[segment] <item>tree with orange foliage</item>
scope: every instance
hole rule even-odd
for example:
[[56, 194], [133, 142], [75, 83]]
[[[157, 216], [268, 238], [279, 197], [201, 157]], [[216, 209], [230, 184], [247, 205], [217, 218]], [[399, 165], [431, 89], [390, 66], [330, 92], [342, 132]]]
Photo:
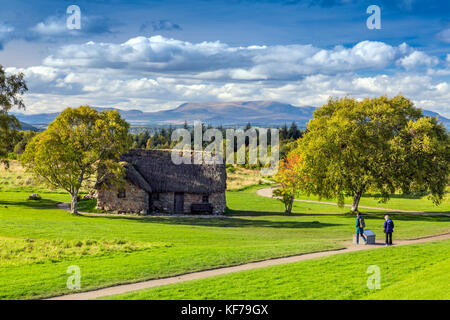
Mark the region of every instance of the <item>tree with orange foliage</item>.
[[290, 214], [292, 211], [293, 203], [296, 193], [305, 186], [306, 178], [304, 167], [304, 158], [298, 147], [290, 152], [288, 154], [285, 159], [280, 161], [279, 169], [274, 178], [279, 184], [281, 186], [274, 191], [274, 195], [279, 196], [285, 207], [285, 212]]

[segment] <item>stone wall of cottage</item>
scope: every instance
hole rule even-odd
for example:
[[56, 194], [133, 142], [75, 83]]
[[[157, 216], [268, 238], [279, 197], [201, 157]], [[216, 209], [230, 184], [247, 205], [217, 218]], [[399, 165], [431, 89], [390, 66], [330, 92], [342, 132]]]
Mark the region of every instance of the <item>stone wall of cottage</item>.
[[[97, 209], [111, 212], [122, 213], [137, 213], [146, 214], [151, 213], [149, 207], [150, 201], [149, 197], [152, 196], [152, 210], [156, 213], [163, 213], [174, 214], [174, 202], [175, 192], [168, 192], [150, 195], [145, 191], [131, 183], [127, 183], [125, 187], [125, 198], [118, 198], [119, 191], [115, 188], [109, 189], [105, 188], [98, 190], [97, 203]], [[213, 204], [213, 214], [223, 214], [226, 207], [226, 203], [225, 192], [221, 193], [213, 193], [208, 196], [208, 202]], [[189, 214], [191, 211], [191, 204], [196, 203], [202, 203], [204, 194], [198, 194], [184, 193], [184, 213]]]
[[173, 213], [174, 209], [174, 193], [172, 192], [168, 192], [164, 193], [158, 193], [158, 195], [154, 194], [152, 196], [152, 201], [153, 211], [159, 213]]
[[97, 209], [102, 210], [113, 212], [122, 213], [134, 213], [149, 214], [149, 194], [145, 191], [141, 189], [133, 184], [128, 182], [124, 188], [125, 192], [125, 198], [119, 198], [118, 196], [119, 192], [117, 188], [112, 188], [108, 189], [104, 188], [99, 190], [97, 198]]
[[[175, 193], [171, 192], [165, 193], [159, 193], [159, 195], [153, 197], [153, 209], [155, 212], [168, 213], [174, 213], [174, 203]], [[208, 200], [213, 206], [213, 214], [223, 214], [225, 210], [226, 206], [226, 202], [225, 193], [214, 193], [209, 195]], [[196, 203], [202, 203], [204, 194], [198, 194], [184, 193], [184, 213], [189, 214], [191, 211], [191, 204]]]
[[226, 206], [226, 197], [225, 192], [220, 192], [222, 193], [214, 193], [209, 195], [209, 202], [213, 204], [213, 213], [216, 214], [222, 214], [225, 212]]

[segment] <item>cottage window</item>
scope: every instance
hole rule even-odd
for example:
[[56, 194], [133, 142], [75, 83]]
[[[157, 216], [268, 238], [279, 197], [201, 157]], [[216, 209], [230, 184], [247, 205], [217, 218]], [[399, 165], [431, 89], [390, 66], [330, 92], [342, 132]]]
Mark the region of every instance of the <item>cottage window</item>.
[[202, 203], [209, 203], [209, 196], [207, 195], [203, 195], [202, 199]]
[[118, 191], [117, 197], [120, 198], [126, 198], [126, 192], [124, 188], [120, 189]]

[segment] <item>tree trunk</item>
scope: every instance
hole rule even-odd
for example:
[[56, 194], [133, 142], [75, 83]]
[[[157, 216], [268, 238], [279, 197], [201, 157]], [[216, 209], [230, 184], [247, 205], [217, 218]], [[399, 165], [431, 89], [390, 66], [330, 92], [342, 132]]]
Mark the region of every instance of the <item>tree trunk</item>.
[[353, 201], [351, 209], [352, 212], [356, 212], [354, 211], [358, 210], [359, 202], [362, 195], [362, 192], [356, 192], [354, 195]]
[[294, 200], [295, 198], [295, 192], [293, 192], [291, 197], [287, 211], [288, 214], [291, 214]]
[[78, 193], [71, 195], [71, 213], [74, 214], [78, 214]]

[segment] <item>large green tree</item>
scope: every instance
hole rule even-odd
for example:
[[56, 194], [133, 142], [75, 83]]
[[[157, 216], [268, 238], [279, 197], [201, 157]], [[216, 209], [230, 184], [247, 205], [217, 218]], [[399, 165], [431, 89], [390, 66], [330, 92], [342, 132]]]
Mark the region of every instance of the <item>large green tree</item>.
[[20, 128], [20, 123], [16, 118], [8, 113], [13, 107], [20, 109], [24, 109], [25, 107], [22, 96], [28, 89], [25, 82], [23, 73], [7, 75], [3, 67], [0, 64], [0, 162], [6, 165], [8, 164], [7, 159], [7, 154], [13, 147], [11, 144], [14, 139], [18, 129]]
[[327, 198], [338, 198], [338, 205], [343, 205], [345, 196], [353, 196], [352, 211], [357, 210], [361, 196], [368, 191], [380, 192], [383, 201], [387, 201], [393, 192], [400, 191], [407, 194], [415, 191], [428, 193], [435, 204], [439, 204], [443, 198], [449, 173], [450, 150], [448, 133], [437, 118], [424, 117], [421, 109], [415, 107], [411, 101], [402, 96], [390, 98], [381, 95], [381, 97], [359, 101], [348, 97], [340, 99], [330, 99], [327, 104], [317, 109], [312, 120], [308, 124], [307, 132], [301, 140], [299, 147], [303, 153], [306, 169], [313, 182], [309, 184], [309, 192]]
[[129, 124], [123, 120], [117, 111], [105, 111], [99, 112], [88, 106], [82, 106], [76, 109], [69, 108], [64, 110], [49, 126], [47, 130], [39, 134], [29, 142], [21, 159], [23, 164], [36, 175], [44, 179], [53, 186], [66, 190], [70, 195], [72, 200], [71, 207], [71, 213], [78, 213], [78, 193], [85, 182], [92, 177], [101, 179], [100, 174], [112, 174], [112, 176], [120, 176], [123, 172], [123, 168], [119, 161], [122, 154], [128, 151], [130, 145], [129, 130]]

